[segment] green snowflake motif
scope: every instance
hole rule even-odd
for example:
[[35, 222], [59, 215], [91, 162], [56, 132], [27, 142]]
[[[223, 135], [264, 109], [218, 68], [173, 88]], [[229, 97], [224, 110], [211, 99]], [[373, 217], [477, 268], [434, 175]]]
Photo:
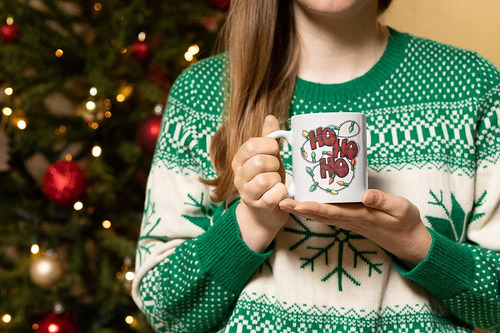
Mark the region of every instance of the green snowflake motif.
[[[163, 241], [168, 241], [167, 237], [155, 236], [151, 234], [160, 223], [161, 221], [161, 217], [158, 217], [154, 223], [154, 225], [152, 221], [154, 215], [156, 214], [155, 203], [151, 201], [150, 194], [151, 190], [149, 189], [146, 194], [146, 202], [144, 212], [143, 214], [144, 218], [144, 222], [141, 229], [141, 235], [138, 241], [137, 251], [139, 259], [139, 265], [142, 264], [143, 260], [146, 256], [151, 254], [151, 248], [155, 246], [156, 243], [149, 244], [148, 246], [141, 245], [141, 240], [148, 239]], [[150, 227], [151, 223], [153, 225]], [[144, 231], [147, 230], [147, 232]]]
[[431, 216], [425, 216], [435, 231], [458, 243], [463, 243], [465, 240], [466, 226], [484, 216], [484, 213], [473, 212], [484, 204], [487, 191], [484, 192], [474, 204], [470, 211], [466, 214], [464, 210], [458, 202], [452, 192], [451, 195], [451, 210], [446, 207], [443, 198], [443, 191], [440, 191], [440, 196], [438, 197], [431, 189], [429, 194], [433, 197], [434, 201], [429, 201], [428, 204], [435, 205], [441, 207], [445, 214], [446, 218]]
[[196, 207], [201, 213], [201, 215], [189, 215], [183, 214], [182, 217], [186, 219], [193, 224], [205, 231], [211, 226], [214, 216], [220, 216], [224, 207], [222, 204], [218, 206], [210, 202], [208, 206], [204, 204], [204, 193], [201, 193], [200, 199], [198, 200], [194, 198], [191, 194], [188, 194], [188, 199], [191, 201], [184, 204]]
[[376, 263], [369, 259], [368, 255], [376, 255], [378, 251], [361, 251], [356, 248], [355, 242], [362, 240], [368, 240], [364, 237], [330, 225], [331, 232], [325, 233], [313, 232], [303, 223], [293, 215], [290, 216], [296, 221], [300, 228], [297, 229], [285, 227], [284, 231], [303, 237], [288, 249], [293, 251], [303, 244], [316, 238], [328, 239], [327, 245], [321, 247], [307, 246], [307, 249], [313, 251], [312, 257], [301, 257], [300, 260], [303, 261], [301, 268], [305, 268], [309, 266], [313, 272], [316, 261], [323, 257], [325, 261], [325, 265], [329, 267], [329, 256], [333, 251], [337, 252], [337, 259], [336, 266], [325, 276], [320, 280], [324, 282], [328, 280], [336, 274], [337, 276], [338, 288], [339, 292], [343, 290], [343, 281], [345, 277], [352, 283], [357, 286], [362, 285], [348, 271], [345, 267], [343, 262], [344, 256], [344, 251], [349, 251], [354, 255], [353, 269], [356, 269], [359, 263], [367, 265], [369, 269], [368, 276], [371, 277], [373, 273], [382, 274], [381, 267], [383, 263]]

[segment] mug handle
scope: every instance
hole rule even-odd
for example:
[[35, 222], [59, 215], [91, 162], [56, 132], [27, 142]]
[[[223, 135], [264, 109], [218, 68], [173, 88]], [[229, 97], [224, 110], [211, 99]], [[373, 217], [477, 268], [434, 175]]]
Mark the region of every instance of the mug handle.
[[[289, 131], [282, 130], [279, 130], [272, 132], [266, 136], [268, 137], [276, 139], [281, 138], [285, 139], [292, 148], [293, 146], [293, 134], [291, 130]], [[287, 186], [287, 194], [284, 198], [293, 198], [295, 195], [295, 184], [292, 180], [292, 183]]]

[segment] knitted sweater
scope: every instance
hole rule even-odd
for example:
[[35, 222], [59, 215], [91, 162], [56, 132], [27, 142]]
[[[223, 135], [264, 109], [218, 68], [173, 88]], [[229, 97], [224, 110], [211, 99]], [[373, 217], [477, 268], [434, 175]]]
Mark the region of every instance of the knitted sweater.
[[[240, 237], [235, 211], [237, 203], [215, 203], [210, 201], [211, 188], [199, 182], [199, 177], [214, 178], [216, 174], [209, 158], [210, 141], [220, 123], [225, 99], [223, 86], [225, 55], [218, 55], [196, 63], [182, 73], [171, 90], [148, 182], [144, 214], [137, 250], [136, 275], [133, 285], [133, 299], [146, 315], [152, 327], [160, 332], [471, 332], [473, 326], [500, 332], [500, 257], [495, 251], [500, 251], [500, 74], [497, 68], [475, 53], [396, 31], [391, 29], [388, 45], [381, 59], [363, 76], [342, 84], [319, 84], [297, 78], [289, 115], [324, 112], [361, 112], [367, 115], [369, 187], [407, 198], [419, 208], [422, 220], [432, 234], [432, 244], [427, 257], [411, 270], [375, 243], [355, 233], [291, 215], [288, 222], [276, 237], [268, 253], [258, 254], [249, 249]], [[282, 157], [287, 167], [287, 183], [292, 175], [290, 150], [286, 144], [282, 146]]]

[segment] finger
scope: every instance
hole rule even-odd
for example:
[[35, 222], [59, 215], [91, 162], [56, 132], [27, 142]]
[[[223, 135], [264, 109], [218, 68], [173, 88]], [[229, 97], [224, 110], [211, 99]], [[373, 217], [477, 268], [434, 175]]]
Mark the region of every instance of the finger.
[[360, 204], [329, 204], [321, 203], [310, 201], [301, 202], [295, 206], [294, 210], [300, 213], [307, 214], [312, 214], [328, 218], [334, 220], [355, 220], [364, 219], [367, 214], [367, 208]]
[[281, 183], [281, 179], [280, 175], [276, 172], [267, 172], [265, 173], [260, 173], [257, 175], [250, 181], [244, 185], [243, 189], [243, 193], [239, 193], [252, 200], [259, 200], [264, 194], [264, 193], [268, 191], [274, 186], [278, 183]]
[[370, 189], [365, 192], [362, 199], [363, 204], [367, 207], [381, 211], [385, 212], [390, 215], [395, 217], [404, 216], [408, 211], [411, 207], [412, 204], [406, 199], [402, 197], [389, 194], [379, 190]]
[[285, 185], [280, 182], [276, 183], [276, 184], [263, 194], [259, 200], [261, 208], [262, 207], [270, 208], [274, 207], [277, 207], [281, 200], [285, 197], [287, 193], [287, 189]]
[[276, 156], [259, 154], [252, 157], [244, 163], [240, 169], [238, 176], [245, 182], [249, 182], [257, 175], [261, 173], [270, 172], [275, 172], [279, 170], [280, 166], [280, 162]]
[[243, 165], [247, 160], [256, 155], [262, 154], [276, 156], [279, 152], [279, 145], [275, 139], [265, 137], [261, 138], [255, 137], [248, 140], [240, 147], [235, 156], [232, 162], [232, 167], [236, 174], [237, 169]]
[[266, 136], [272, 132], [278, 130], [280, 130], [280, 127], [278, 119], [274, 116], [273, 115], [269, 115], [265, 118], [264, 123], [262, 129], [262, 137]]

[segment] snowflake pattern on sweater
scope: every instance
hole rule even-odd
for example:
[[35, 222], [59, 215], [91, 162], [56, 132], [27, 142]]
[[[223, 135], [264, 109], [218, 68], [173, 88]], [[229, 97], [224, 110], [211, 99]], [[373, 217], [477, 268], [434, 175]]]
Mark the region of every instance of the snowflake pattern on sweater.
[[[392, 30], [386, 51], [374, 67], [361, 77], [342, 84], [325, 85], [297, 79], [289, 115], [323, 112], [363, 112], [367, 116], [369, 180], [370, 187], [406, 197], [419, 208], [422, 220], [431, 232], [433, 242], [427, 258], [411, 270], [370, 240], [350, 232], [293, 216], [276, 237], [273, 248], [263, 254], [253, 253], [240, 238], [235, 213], [237, 203], [210, 203], [210, 188], [199, 182], [199, 177], [212, 178], [216, 176], [209, 157], [210, 140], [221, 123], [225, 94], [223, 82], [225, 55], [214, 56], [191, 66], [176, 80], [169, 97], [149, 179], [141, 235], [138, 243], [136, 275], [133, 286], [133, 296], [155, 330], [162, 332], [471, 332], [474, 326], [500, 332], [500, 256], [494, 251], [500, 251], [500, 192], [500, 73], [493, 65], [475, 53]], [[283, 145], [282, 157], [287, 167], [291, 165], [290, 149]]]

